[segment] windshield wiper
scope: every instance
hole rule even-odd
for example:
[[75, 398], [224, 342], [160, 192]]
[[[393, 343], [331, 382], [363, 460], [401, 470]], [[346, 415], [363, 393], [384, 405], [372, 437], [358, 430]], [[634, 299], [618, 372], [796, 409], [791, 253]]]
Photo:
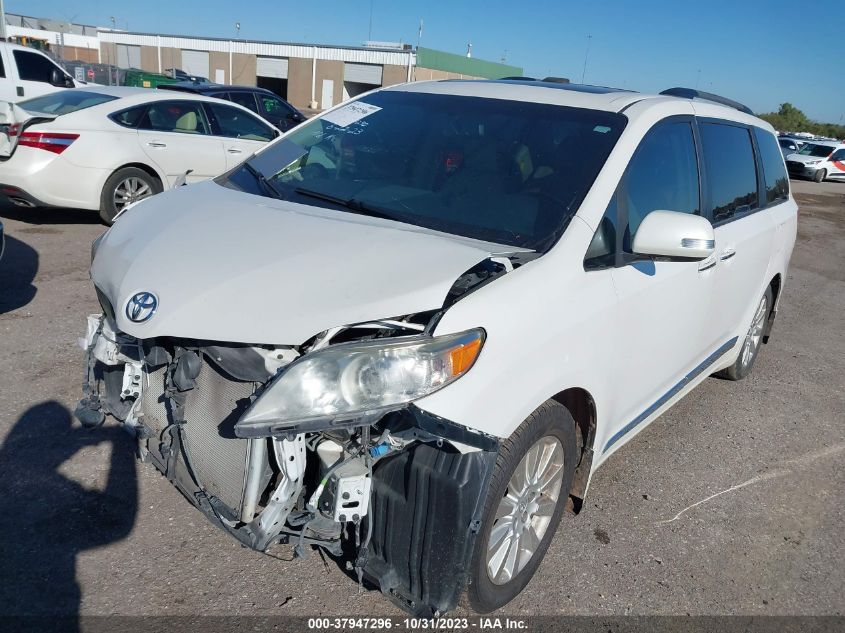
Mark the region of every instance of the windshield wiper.
[[327, 193], [302, 187], [297, 187], [294, 191], [301, 195], [333, 203], [346, 208], [358, 214], [385, 219], [401, 221], [395, 216], [379, 208], [357, 199], [353, 198], [343, 198]]
[[270, 196], [279, 199], [283, 198], [281, 194], [258, 169], [252, 166], [249, 162], [245, 162], [244, 165], [247, 170], [251, 173]]

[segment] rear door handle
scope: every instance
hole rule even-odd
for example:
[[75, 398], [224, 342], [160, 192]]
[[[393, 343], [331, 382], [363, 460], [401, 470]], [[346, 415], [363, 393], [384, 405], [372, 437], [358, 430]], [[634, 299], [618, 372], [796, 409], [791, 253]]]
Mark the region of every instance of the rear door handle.
[[162, 148], [167, 147], [166, 143], [161, 142], [157, 141], [151, 141], [147, 143], [148, 146], [156, 148]]
[[227, 152], [231, 154], [241, 154], [242, 152], [242, 150], [237, 148], [227, 148]]
[[724, 261], [729, 259], [736, 255], [735, 249], [728, 247], [723, 250], [720, 256], [720, 261]]

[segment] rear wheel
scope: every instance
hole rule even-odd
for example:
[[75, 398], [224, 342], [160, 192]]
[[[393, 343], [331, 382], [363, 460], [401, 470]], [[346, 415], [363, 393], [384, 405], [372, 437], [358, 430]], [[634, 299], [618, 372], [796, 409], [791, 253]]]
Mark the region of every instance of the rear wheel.
[[571, 487], [577, 460], [577, 441], [574, 421], [568, 410], [558, 402], [550, 401], [540, 406], [501, 447], [488, 491], [481, 530], [473, 552], [467, 596], [470, 605], [476, 612], [487, 613], [506, 604], [522, 591], [534, 574], [547, 550], [562, 516]]
[[127, 205], [155, 194], [160, 193], [162, 189], [160, 181], [142, 169], [131, 167], [126, 167], [118, 170], [106, 181], [101, 195], [99, 215], [104, 223], [108, 225], [112, 224], [116, 215]]
[[738, 356], [734, 364], [716, 374], [719, 377], [735, 381], [746, 377], [751, 371], [754, 363], [762, 345], [767, 321], [772, 308], [773, 298], [771, 287], [769, 286], [761, 299], [755, 312]]
[[827, 173], [825, 169], [819, 169], [815, 174], [813, 178], [814, 181], [818, 183], [822, 182], [826, 179]]

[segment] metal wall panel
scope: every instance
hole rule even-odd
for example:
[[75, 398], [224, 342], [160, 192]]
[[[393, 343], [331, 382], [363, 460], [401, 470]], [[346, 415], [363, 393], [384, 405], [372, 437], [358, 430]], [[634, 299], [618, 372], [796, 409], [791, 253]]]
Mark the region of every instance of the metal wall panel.
[[187, 74], [209, 78], [209, 51], [187, 50], [183, 49], [181, 67]]
[[257, 57], [256, 75], [262, 77], [266, 77], [282, 79], [287, 79], [288, 75], [288, 60], [279, 58], [269, 57]]
[[381, 86], [382, 82], [383, 67], [380, 65], [366, 64], [362, 64], [346, 62], [344, 65], [344, 81], [354, 82], [371, 85]]
[[137, 45], [116, 44], [117, 54], [117, 65], [121, 68], [141, 68], [141, 47]]

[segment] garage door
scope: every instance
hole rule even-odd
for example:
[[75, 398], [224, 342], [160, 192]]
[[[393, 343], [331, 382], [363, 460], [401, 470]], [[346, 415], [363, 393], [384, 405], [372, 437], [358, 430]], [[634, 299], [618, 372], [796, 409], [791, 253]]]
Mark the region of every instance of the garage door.
[[287, 79], [288, 75], [288, 60], [283, 58], [257, 57], [256, 76], [283, 79]]
[[182, 50], [182, 68], [187, 74], [209, 78], [209, 52], [205, 51]]
[[140, 46], [120, 44], [116, 44], [117, 54], [117, 65], [121, 68], [141, 68], [141, 51]]
[[349, 63], [345, 63], [344, 68], [344, 81], [374, 85], [379, 86], [382, 84], [382, 77], [383, 65]]

